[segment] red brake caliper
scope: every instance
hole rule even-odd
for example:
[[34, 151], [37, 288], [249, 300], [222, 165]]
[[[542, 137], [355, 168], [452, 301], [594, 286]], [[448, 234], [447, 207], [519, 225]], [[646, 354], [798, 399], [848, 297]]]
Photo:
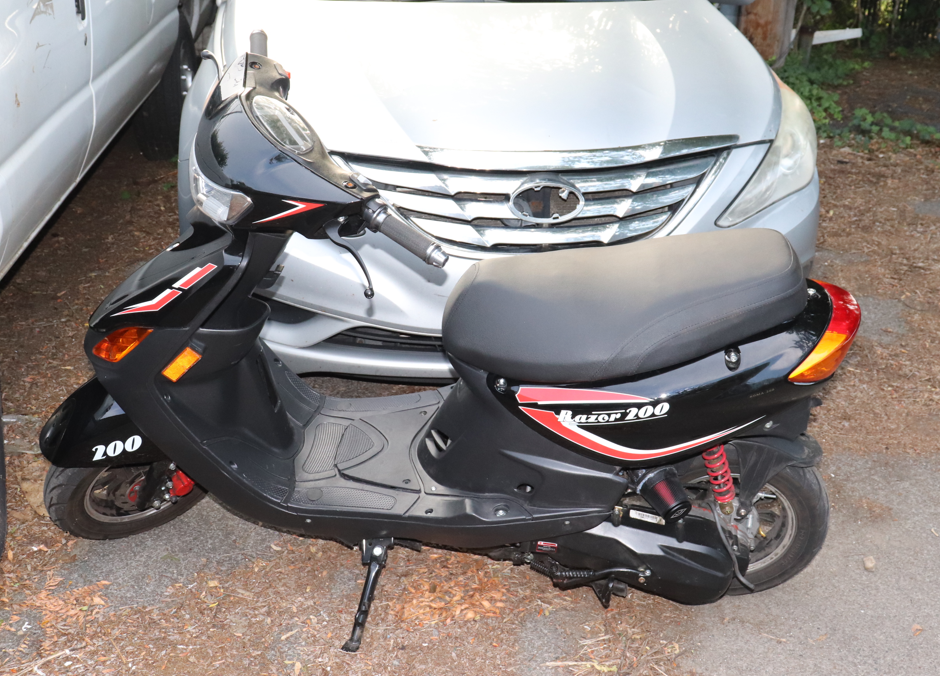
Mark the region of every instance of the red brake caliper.
[[143, 483], [143, 478], [132, 485], [129, 489], [127, 493], [127, 497], [128, 501], [132, 504], [136, 504], [137, 499], [139, 490]]
[[176, 470], [171, 478], [172, 483], [172, 487], [170, 490], [170, 495], [177, 498], [182, 497], [190, 493], [195, 485], [193, 481], [180, 470]]

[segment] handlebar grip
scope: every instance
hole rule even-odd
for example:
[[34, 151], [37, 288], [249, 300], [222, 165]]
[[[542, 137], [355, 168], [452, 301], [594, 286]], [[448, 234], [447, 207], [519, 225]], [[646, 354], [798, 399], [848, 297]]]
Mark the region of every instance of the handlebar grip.
[[386, 236], [428, 264], [436, 267], [443, 268], [449, 258], [440, 245], [432, 238], [407, 221], [390, 206], [380, 198], [374, 198], [365, 205], [363, 213], [368, 228]]

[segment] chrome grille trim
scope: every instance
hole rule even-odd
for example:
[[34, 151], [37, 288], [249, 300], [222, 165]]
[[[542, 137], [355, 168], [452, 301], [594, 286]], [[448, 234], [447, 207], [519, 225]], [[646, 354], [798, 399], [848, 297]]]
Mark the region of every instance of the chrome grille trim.
[[419, 148], [432, 164], [464, 169], [490, 171], [506, 170], [527, 171], [550, 171], [621, 167], [684, 155], [717, 150], [735, 145], [739, 139], [735, 134], [674, 140], [638, 146], [610, 149], [579, 151], [490, 151], [445, 149], [421, 146]]
[[[382, 197], [453, 253], [474, 258], [546, 248], [560, 248], [588, 244], [606, 244], [648, 236], [665, 225], [699, 198], [703, 186], [711, 180], [729, 152], [725, 151], [657, 161], [641, 165], [578, 171], [558, 169], [548, 173], [519, 171], [480, 171], [356, 156], [333, 156], [338, 162], [363, 175], [376, 185]], [[547, 180], [575, 186], [583, 195], [583, 208], [570, 220], [554, 223], [524, 221], [510, 207], [511, 196], [526, 180]]]
[[[442, 195], [454, 196], [461, 193], [510, 194], [528, 175], [521, 173], [484, 174], [466, 171], [460, 172], [434, 167], [423, 170], [355, 158], [344, 158], [345, 162], [352, 170], [363, 174], [375, 183]], [[565, 175], [568, 179], [584, 192], [595, 192], [619, 190], [641, 191], [693, 178], [706, 172], [715, 159], [710, 156], [681, 161], [662, 167], [646, 169], [640, 168]]]
[[[474, 246], [487, 248], [495, 246], [521, 246], [532, 247], [545, 245], [547, 238], [544, 228], [475, 227], [458, 223], [414, 217], [410, 219], [417, 225], [436, 238], [452, 241], [461, 241]], [[595, 243], [604, 244], [629, 238], [656, 230], [669, 219], [670, 213], [659, 213], [623, 222], [615, 221], [609, 224], [597, 225], [557, 227], [551, 234], [551, 244], [557, 246]]]

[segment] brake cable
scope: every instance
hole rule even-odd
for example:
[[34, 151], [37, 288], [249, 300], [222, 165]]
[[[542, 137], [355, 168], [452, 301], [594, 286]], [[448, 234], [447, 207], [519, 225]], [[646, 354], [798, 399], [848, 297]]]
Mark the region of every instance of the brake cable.
[[721, 540], [724, 546], [731, 557], [734, 575], [741, 584], [751, 592], [755, 591], [754, 585], [747, 581], [741, 573], [738, 564], [737, 557], [728, 540], [721, 524], [717, 503], [711, 501], [710, 507], [715, 517], [716, 525]]
[[333, 221], [325, 226], [324, 231], [331, 242], [352, 254], [365, 275], [367, 282], [367, 286], [364, 292], [365, 298], [372, 299], [375, 295], [370, 274], [364, 262], [357, 251], [344, 241], [339, 233], [339, 229], [344, 224], [337, 221]]

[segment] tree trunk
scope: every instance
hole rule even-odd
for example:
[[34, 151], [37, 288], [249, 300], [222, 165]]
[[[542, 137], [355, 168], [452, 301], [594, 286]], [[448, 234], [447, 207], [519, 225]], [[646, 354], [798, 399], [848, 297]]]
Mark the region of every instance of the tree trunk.
[[795, 17], [797, 0], [756, 0], [752, 4], [742, 7], [740, 22], [740, 29], [765, 60], [772, 61], [774, 69], [783, 66], [790, 48], [791, 34]]

